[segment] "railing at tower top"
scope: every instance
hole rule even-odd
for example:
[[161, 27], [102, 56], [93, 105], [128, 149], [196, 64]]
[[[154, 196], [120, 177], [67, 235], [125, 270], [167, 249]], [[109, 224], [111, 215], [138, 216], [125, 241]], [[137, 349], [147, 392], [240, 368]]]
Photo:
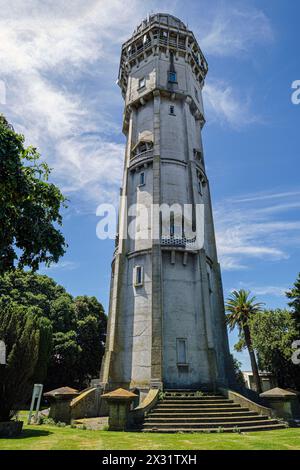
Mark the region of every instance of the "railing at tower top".
[[129, 59], [133, 59], [134, 58], [138, 55], [144, 52], [151, 47], [156, 44], [156, 41], [154, 40], [149, 39], [144, 43], [139, 46], [135, 46], [137, 47], [133, 49], [133, 48], [128, 51], [128, 55]]
[[185, 41], [178, 41], [177, 43], [177, 39], [161, 37], [157, 38], [151, 39], [148, 40], [144, 43], [129, 50], [128, 53], [129, 58], [131, 59], [140, 54], [144, 52], [151, 47], [159, 45], [166, 46], [164, 47], [170, 46], [168, 47], [178, 48], [185, 51], [186, 49]]
[[141, 43], [134, 47], [127, 49], [129, 59], [133, 59], [138, 55], [147, 51], [149, 48], [160, 45], [165, 47], [169, 47], [182, 50], [182, 51], [186, 51], [190, 52], [193, 56], [194, 60], [199, 64], [199, 60], [194, 51], [189, 46], [187, 47], [185, 39], [169, 37], [159, 36], [152, 39], [148, 39], [143, 43]]

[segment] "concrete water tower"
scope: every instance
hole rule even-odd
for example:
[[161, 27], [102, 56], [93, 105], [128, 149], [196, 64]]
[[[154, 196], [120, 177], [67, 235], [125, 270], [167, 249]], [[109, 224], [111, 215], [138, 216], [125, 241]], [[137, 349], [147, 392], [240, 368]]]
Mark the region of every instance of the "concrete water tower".
[[[232, 365], [228, 344], [220, 269], [217, 256], [209, 184], [206, 172], [201, 132], [205, 122], [202, 98], [202, 90], [207, 70], [207, 63], [194, 35], [179, 19], [167, 14], [153, 14], [141, 23], [122, 48], [118, 83], [125, 101], [123, 131], [127, 140], [123, 180], [121, 194], [127, 201], [127, 206], [122, 202], [119, 215], [119, 230], [112, 266], [108, 335], [100, 380], [106, 390], [117, 388], [138, 389], [142, 394], [154, 387], [180, 389], [213, 389], [218, 385], [227, 385], [233, 380]], [[147, 237], [153, 228], [151, 218], [141, 224], [132, 222], [127, 209], [134, 204], [140, 204], [149, 209], [154, 205], [202, 205], [204, 209], [204, 241], [201, 246], [185, 233], [190, 221], [173, 213], [160, 219], [159, 236]], [[122, 237], [121, 233], [130, 222], [136, 237]]]

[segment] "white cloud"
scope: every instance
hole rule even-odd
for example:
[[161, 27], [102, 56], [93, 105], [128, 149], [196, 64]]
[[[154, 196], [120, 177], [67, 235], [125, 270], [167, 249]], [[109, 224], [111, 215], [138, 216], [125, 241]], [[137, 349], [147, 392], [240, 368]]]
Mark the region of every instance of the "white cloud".
[[216, 205], [215, 214], [217, 244], [221, 265], [224, 270], [246, 269], [252, 259], [263, 259], [267, 261], [280, 261], [288, 258], [291, 249], [300, 245], [300, 220], [294, 220], [291, 212], [291, 208], [298, 208], [298, 191], [281, 192], [283, 202], [281, 206], [281, 219], [273, 219], [278, 212], [276, 193], [260, 194], [241, 196], [226, 200]]
[[282, 199], [288, 197], [296, 196], [300, 196], [300, 191], [287, 191], [285, 192], [278, 192], [274, 193], [270, 192], [261, 192], [243, 196], [241, 198], [237, 198], [236, 197], [235, 202], [245, 202], [262, 201], [278, 199]]
[[[114, 85], [117, 75], [121, 43], [128, 37], [139, 22], [152, 9], [161, 9], [161, 2], [154, 0], [145, 4], [136, 0], [128, 0], [125, 7], [123, 0], [75, 0], [71, 2], [43, 0], [31, 0], [27, 2], [20, 0], [0, 0], [1, 15], [0, 22], [0, 44], [1, 78], [6, 84], [6, 103], [0, 110], [5, 113], [16, 129], [26, 134], [27, 142], [36, 146], [53, 169], [53, 178], [61, 184], [75, 204], [86, 199], [92, 212], [101, 199], [114, 200], [118, 195], [118, 188], [122, 171], [122, 160], [124, 156], [124, 140], [121, 134], [122, 100], [118, 88]], [[217, 7], [213, 23], [208, 24], [215, 29], [207, 29], [200, 44], [210, 53], [219, 55], [218, 41], [233, 53], [249, 47], [254, 42], [269, 39], [268, 22], [258, 11], [221, 10]], [[258, 121], [251, 111], [249, 98], [239, 97], [228, 84], [211, 81], [205, 89], [205, 97], [209, 118], [228, 123], [236, 128]], [[240, 20], [258, 24], [258, 38], [253, 38], [252, 29], [247, 26], [244, 39], [237, 24]], [[182, 2], [163, 1], [163, 9], [182, 16]]]
[[201, 38], [200, 42], [201, 46], [206, 53], [217, 56], [238, 56], [245, 53], [255, 46], [263, 44], [268, 44], [273, 41], [274, 35], [271, 24], [269, 19], [262, 11], [252, 7], [229, 6], [220, 6], [214, 11], [212, 16], [203, 26], [205, 32], [201, 34]]
[[208, 123], [216, 122], [228, 124], [234, 128], [238, 129], [247, 125], [263, 122], [261, 118], [253, 113], [251, 109], [251, 102], [250, 98], [246, 96], [242, 97], [237, 94], [230, 85], [224, 82], [225, 81], [208, 80], [203, 90], [203, 96]]
[[[208, 10], [207, 15], [200, 20], [200, 25], [194, 29], [199, 31], [199, 43], [206, 56], [226, 57], [230, 56], [240, 58], [244, 56], [251, 59], [251, 50], [258, 46], [268, 45], [275, 39], [270, 20], [262, 11], [252, 7], [218, 4], [218, 6]], [[217, 80], [208, 76], [204, 92], [205, 107], [207, 111], [208, 122], [226, 123], [237, 129], [251, 124], [262, 123], [263, 119], [251, 110], [251, 98], [247, 91], [242, 97], [233, 89], [232, 85], [223, 80]]]
[[79, 263], [72, 261], [62, 261], [55, 264], [53, 264], [49, 267], [43, 267], [38, 271], [42, 272], [46, 272], [50, 270], [66, 270], [68, 271], [77, 269], [79, 267]]
[[257, 286], [252, 284], [248, 284], [240, 282], [239, 284], [239, 288], [244, 288], [242, 289], [250, 290], [252, 295], [259, 296], [266, 296], [283, 297], [289, 288], [285, 286], [277, 286], [269, 285]]
[[247, 266], [241, 263], [236, 257], [232, 256], [225, 255], [222, 251], [222, 247], [221, 246], [219, 250], [222, 269], [226, 271], [231, 271], [242, 270], [247, 269]]
[[[56, 166], [56, 172], [61, 181], [63, 191], [67, 192], [72, 197], [73, 192], [85, 192], [88, 198], [99, 202], [113, 199], [119, 195], [115, 190], [120, 182], [123, 167], [122, 162], [124, 155], [124, 145], [111, 142], [107, 142], [97, 136], [89, 136], [84, 137], [65, 139], [58, 143], [56, 148], [59, 155], [64, 155], [64, 157]], [[69, 176], [66, 181], [65, 176], [69, 171]]]
[[[116, 110], [121, 121], [122, 111], [122, 99], [117, 86], [112, 91], [118, 71], [118, 63], [121, 43], [130, 33], [144, 14], [145, 7], [136, 0], [128, 1], [125, 9], [122, 0], [94, 0], [66, 2], [53, 2], [33, 0], [29, 2], [14, 0], [8, 3], [0, 1], [2, 17], [0, 21], [0, 47], [1, 75], [7, 84], [7, 104], [2, 110], [15, 126], [16, 130], [25, 133], [27, 142], [36, 145], [52, 168], [54, 179], [60, 182], [73, 201], [86, 200], [92, 202], [91, 211], [104, 198], [113, 199], [118, 193], [124, 150], [123, 140], [120, 136], [122, 122], [115, 123]], [[118, 103], [114, 96], [119, 97]]]

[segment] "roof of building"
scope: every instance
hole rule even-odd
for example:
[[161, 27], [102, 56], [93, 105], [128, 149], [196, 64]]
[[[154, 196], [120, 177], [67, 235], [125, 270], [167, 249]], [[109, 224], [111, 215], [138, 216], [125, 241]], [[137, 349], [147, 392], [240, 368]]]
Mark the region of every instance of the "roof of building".
[[142, 31], [145, 28], [150, 24], [156, 22], [160, 23], [160, 24], [173, 27], [182, 29], [187, 30], [187, 28], [185, 24], [178, 18], [170, 14], [166, 13], [155, 13], [150, 15], [141, 22], [137, 27], [135, 31], [135, 33]]
[[[273, 376], [272, 372], [263, 371], [259, 371], [259, 375], [262, 376]], [[245, 375], [249, 376], [249, 375], [253, 376], [253, 372], [251, 371], [242, 371], [242, 374]]]
[[296, 394], [287, 390], [277, 387], [276, 387], [263, 393], [259, 395], [262, 397], [271, 398], [290, 398], [298, 396]]
[[76, 395], [80, 392], [79, 391], [70, 387], [66, 386], [65, 387], [61, 387], [50, 391], [43, 394], [47, 397], [62, 395]]
[[137, 395], [127, 390], [120, 388], [102, 395], [101, 398], [124, 399], [129, 399], [136, 398], [137, 396]]

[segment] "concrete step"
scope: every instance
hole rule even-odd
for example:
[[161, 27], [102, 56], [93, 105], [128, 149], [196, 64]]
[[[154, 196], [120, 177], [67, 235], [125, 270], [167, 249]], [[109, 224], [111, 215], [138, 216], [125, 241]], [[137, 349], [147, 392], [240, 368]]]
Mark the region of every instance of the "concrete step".
[[145, 418], [144, 424], [157, 423], [167, 424], [178, 423], [186, 423], [190, 424], [197, 423], [207, 423], [215, 425], [219, 423], [247, 423], [253, 421], [264, 421], [268, 420], [268, 416], [262, 416], [258, 415], [250, 416], [235, 417], [231, 416], [207, 417], [203, 416], [199, 417], [200, 416], [178, 416], [173, 417], [167, 417], [150, 416]]
[[259, 414], [230, 400], [219, 394], [213, 393], [209, 393], [199, 396], [199, 392], [182, 390], [167, 390], [164, 396], [148, 414], [145, 419], [142, 428], [143, 432], [181, 433], [188, 432], [243, 432], [272, 430], [285, 428], [285, 424], [278, 421]]
[[[226, 416], [238, 417], [257, 416], [257, 413], [253, 411], [245, 411], [242, 409], [237, 411], [221, 412], [210, 412], [212, 411], [202, 412], [192, 410], [188, 414], [188, 416], [193, 417], [208, 417], [212, 418]], [[148, 412], [148, 417], [159, 417], [166, 418], [171, 417], [169, 418], [174, 418], [174, 416], [183, 417], [187, 415], [187, 412], [179, 410], [175, 412], [168, 412], [156, 410]]]
[[184, 410], [191, 409], [205, 409], [203, 408], [210, 409], [227, 409], [240, 408], [242, 407], [238, 404], [232, 403], [217, 403], [219, 404], [213, 403], [182, 403], [184, 404], [176, 403], [165, 403], [159, 402], [156, 408], [163, 409], [167, 408], [170, 409], [180, 409]]
[[174, 402], [178, 402], [183, 404], [188, 403], [201, 403], [205, 402], [210, 403], [222, 403], [233, 402], [233, 400], [225, 399], [227, 398], [217, 399], [213, 399], [189, 398], [184, 399], [176, 398], [170, 398], [168, 399], [161, 399], [160, 402], [170, 403]]
[[[172, 428], [174, 427], [160, 429], [152, 427], [154, 428], [142, 429], [142, 432], [171, 433], [195, 433], [193, 432], [212, 433], [219, 432], [219, 428], [212, 428], [208, 427], [204, 428], [189, 428], [183, 427], [176, 429]], [[240, 430], [243, 432], [253, 432], [284, 429], [287, 427], [283, 424], [267, 424], [261, 423], [255, 426], [251, 425], [252, 426], [245, 426], [241, 430], [239, 426], [229, 427], [225, 429], [225, 432], [236, 432]]]
[[186, 398], [190, 397], [201, 398], [207, 397], [205, 398], [224, 398], [224, 396], [218, 393], [208, 395], [206, 394], [200, 395], [196, 392], [179, 393], [177, 392], [167, 392], [163, 395], [166, 397]]
[[228, 400], [228, 398], [220, 397], [165, 397], [161, 400], [164, 402], [174, 402], [187, 403], [200, 402], [198, 403], [206, 402], [211, 403], [209, 402], [214, 402], [218, 403], [221, 402], [232, 402], [232, 400]]
[[[188, 393], [195, 394], [199, 393], [199, 391], [200, 390], [192, 389], [166, 389], [165, 388], [164, 393], [169, 394], [175, 394], [173, 393], [184, 395]], [[212, 395], [223, 396], [222, 394], [218, 392], [214, 392], [210, 391], [211, 392], [200, 391], [204, 395], [208, 396]]]
[[[182, 414], [184, 415], [188, 414], [192, 416], [195, 412], [209, 416], [210, 416], [211, 411], [214, 415], [220, 415], [219, 411], [221, 410], [217, 409], [205, 409], [205, 408], [197, 410], [194, 409], [185, 411], [180, 410], [166, 409], [159, 409], [155, 408], [151, 413], [156, 412], [156, 411], [160, 413], [161, 412], [171, 414], [175, 416]], [[229, 408], [231, 409], [222, 409], [222, 412], [226, 413], [232, 413], [236, 411], [238, 409], [234, 408]], [[250, 410], [244, 409], [240, 409], [244, 412], [246, 412]]]
[[207, 404], [210, 405], [215, 404], [216, 406], [221, 405], [229, 405], [235, 402], [232, 401], [234, 400], [177, 400], [174, 399], [170, 400], [162, 400], [158, 402], [161, 403], [171, 405], [179, 405], [183, 406], [188, 405], [198, 405], [196, 404], [203, 405]]
[[176, 430], [184, 428], [187, 429], [205, 429], [232, 428], [236, 427], [240, 428], [251, 427], [258, 427], [275, 425], [277, 426], [279, 424], [277, 420], [272, 420], [266, 419], [262, 420], [256, 419], [258, 420], [236, 422], [224, 421], [214, 422], [216, 421], [204, 422], [200, 421], [192, 422], [180, 422], [179, 420], [172, 422], [160, 422], [156, 421], [148, 423], [149, 422], [144, 422], [143, 427], [144, 430], [154, 428], [159, 430], [168, 429], [172, 429]]

